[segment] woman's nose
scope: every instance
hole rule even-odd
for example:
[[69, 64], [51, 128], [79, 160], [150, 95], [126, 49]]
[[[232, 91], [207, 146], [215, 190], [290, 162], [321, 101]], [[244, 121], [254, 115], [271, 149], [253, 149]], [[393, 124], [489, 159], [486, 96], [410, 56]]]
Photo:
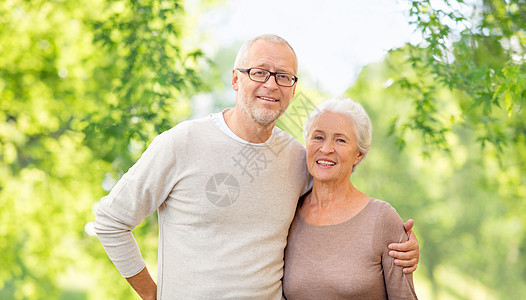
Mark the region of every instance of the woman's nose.
[[321, 151], [325, 153], [331, 153], [334, 149], [332, 141], [328, 140], [326, 140], [323, 144], [321, 148]]

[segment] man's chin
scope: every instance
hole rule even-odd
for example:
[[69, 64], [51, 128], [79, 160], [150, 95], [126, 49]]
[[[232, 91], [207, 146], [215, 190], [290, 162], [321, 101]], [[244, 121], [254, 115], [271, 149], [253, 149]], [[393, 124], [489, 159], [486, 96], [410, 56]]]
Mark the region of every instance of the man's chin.
[[263, 126], [268, 126], [273, 125], [276, 121], [282, 114], [285, 111], [281, 109], [276, 110], [275, 108], [273, 109], [266, 107], [259, 107], [253, 103], [252, 105], [245, 105], [241, 107], [251, 118], [253, 120], [257, 123]]
[[257, 111], [253, 116], [254, 120], [259, 124], [265, 126], [269, 126], [274, 124], [281, 114], [280, 112], [274, 112], [259, 113]]

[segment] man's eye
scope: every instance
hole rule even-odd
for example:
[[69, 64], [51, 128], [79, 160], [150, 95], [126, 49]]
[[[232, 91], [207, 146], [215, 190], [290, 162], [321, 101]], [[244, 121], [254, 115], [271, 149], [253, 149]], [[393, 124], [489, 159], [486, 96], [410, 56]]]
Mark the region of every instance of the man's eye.
[[280, 74], [282, 73], [278, 74], [277, 75], [279, 79], [287, 80], [287, 81], [291, 80], [291, 75], [285, 74]]

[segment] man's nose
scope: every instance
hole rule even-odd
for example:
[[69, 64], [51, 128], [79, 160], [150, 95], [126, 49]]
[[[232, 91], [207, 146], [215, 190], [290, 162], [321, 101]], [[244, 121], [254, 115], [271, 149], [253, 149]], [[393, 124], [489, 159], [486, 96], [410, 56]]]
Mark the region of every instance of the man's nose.
[[279, 87], [278, 83], [277, 85], [276, 75], [274, 74], [270, 74], [268, 79], [263, 85], [269, 88], [276, 89], [280, 88]]

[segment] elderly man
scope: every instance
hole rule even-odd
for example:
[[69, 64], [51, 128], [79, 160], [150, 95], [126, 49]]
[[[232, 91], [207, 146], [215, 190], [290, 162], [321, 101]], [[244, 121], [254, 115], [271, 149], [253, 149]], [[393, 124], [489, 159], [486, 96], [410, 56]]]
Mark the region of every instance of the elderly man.
[[[309, 180], [304, 147], [284, 132], [274, 126], [278, 117], [284, 113], [294, 95], [297, 78], [297, 60], [294, 51], [286, 41], [276, 35], [261, 35], [245, 43], [238, 53], [232, 76], [232, 85], [236, 93], [236, 106], [201, 119], [183, 122], [156, 137], [134, 166], [123, 176], [109, 194], [100, 201], [95, 222], [96, 231], [108, 255], [123, 276], [143, 299], [282, 299], [283, 256], [289, 227], [293, 218], [298, 198], [309, 189]], [[150, 276], [131, 232], [145, 217], [158, 210], [159, 234], [158, 280], [157, 286]], [[400, 264], [414, 270], [418, 259], [418, 243], [412, 234], [411, 240], [395, 247], [408, 252], [395, 252], [396, 257], [403, 259]]]

